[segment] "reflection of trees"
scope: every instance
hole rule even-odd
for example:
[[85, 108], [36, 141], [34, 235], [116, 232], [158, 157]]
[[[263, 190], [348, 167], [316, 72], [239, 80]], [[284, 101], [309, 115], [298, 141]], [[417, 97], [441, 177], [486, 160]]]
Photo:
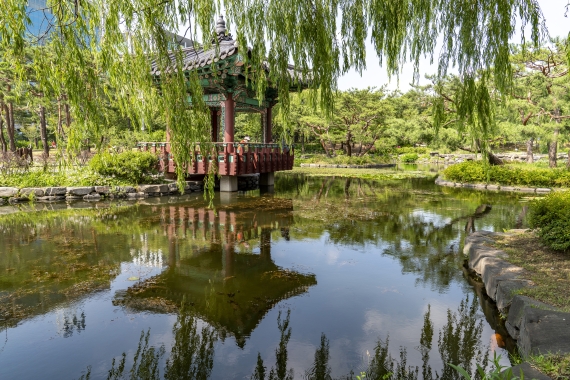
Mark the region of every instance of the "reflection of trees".
[[[214, 344], [217, 338], [215, 332], [208, 327], [204, 327], [199, 331], [197, 325], [197, 320], [183, 304], [179, 312], [176, 323], [173, 328], [174, 342], [164, 370], [164, 379], [172, 380], [183, 379], [204, 380], [208, 379], [213, 368]], [[126, 370], [127, 354], [123, 353], [121, 359], [117, 362], [113, 359], [111, 368], [108, 372], [107, 379], [117, 380], [122, 379], [142, 379], [157, 380], [162, 378], [160, 374], [160, 361], [165, 353], [164, 345], [158, 348], [149, 345], [150, 329], [146, 333], [142, 332], [136, 352], [130, 370]], [[88, 380], [91, 376], [91, 367], [88, 367], [86, 374], [80, 377], [81, 380]]]
[[[481, 342], [483, 327], [481, 319], [477, 315], [477, 303], [474, 298], [471, 302], [469, 298], [462, 301], [456, 313], [448, 309], [447, 316], [447, 324], [439, 331], [438, 348], [444, 367], [441, 373], [434, 372], [429, 363], [434, 331], [430, 306], [424, 315], [424, 321], [420, 336], [420, 344], [418, 348], [422, 355], [422, 365], [421, 378], [425, 380], [436, 379], [449, 380], [463, 378], [449, 364], [460, 366], [468, 372], [474, 380], [481, 377], [475, 369], [478, 365], [485, 370], [487, 366], [487, 358]], [[385, 340], [378, 340], [371, 358], [361, 378], [379, 380], [416, 380], [420, 378], [419, 367], [408, 365], [406, 348], [400, 347], [398, 358], [393, 358], [389, 352], [389, 337]], [[279, 346], [276, 350], [276, 370], [271, 370], [268, 379], [289, 379], [290, 373], [286, 371], [287, 365], [287, 345], [292, 331], [288, 328], [289, 314], [282, 324], [279, 314], [278, 324], [281, 334]], [[320, 346], [315, 353], [313, 365], [305, 373], [305, 378], [309, 380], [327, 380], [331, 379], [329, 363], [330, 359], [328, 338], [322, 333]], [[251, 378], [257, 380], [265, 380], [266, 369], [259, 353], [256, 369]], [[351, 380], [357, 378], [352, 371], [349, 375], [341, 378], [345, 380]]]
[[[513, 210], [521, 207], [516, 196], [437, 187], [430, 181], [416, 179], [392, 181], [377, 181], [361, 179], [307, 177], [296, 174], [279, 176], [276, 185], [281, 195], [293, 198], [295, 207], [295, 230], [290, 233], [292, 238], [321, 238], [325, 233], [329, 243], [335, 244], [363, 246], [367, 244], [384, 246], [384, 254], [392, 256], [401, 263], [403, 273], [416, 273], [418, 283], [426, 284], [442, 292], [454, 281], [462, 281], [461, 272], [457, 270], [463, 263], [463, 256], [458, 254], [465, 231], [479, 229], [482, 223], [487, 223], [491, 204], [493, 205], [492, 222], [497, 230], [512, 225], [517, 214]], [[515, 203], [517, 207], [509, 207], [494, 203]]]

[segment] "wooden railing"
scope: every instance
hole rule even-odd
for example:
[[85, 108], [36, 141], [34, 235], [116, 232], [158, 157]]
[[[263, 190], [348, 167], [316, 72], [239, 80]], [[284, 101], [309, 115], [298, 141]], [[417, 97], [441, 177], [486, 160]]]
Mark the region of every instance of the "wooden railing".
[[[209, 143], [205, 147], [195, 144], [192, 161], [188, 163], [186, 173], [191, 174], [207, 174], [217, 163], [217, 172], [222, 175], [229, 175], [233, 176], [246, 174], [274, 172], [293, 169], [293, 146], [282, 146], [278, 144], [244, 143]], [[166, 142], [138, 142], [139, 150], [152, 152], [160, 155], [160, 171], [167, 173], [175, 173], [175, 165], [172, 155], [170, 143]]]

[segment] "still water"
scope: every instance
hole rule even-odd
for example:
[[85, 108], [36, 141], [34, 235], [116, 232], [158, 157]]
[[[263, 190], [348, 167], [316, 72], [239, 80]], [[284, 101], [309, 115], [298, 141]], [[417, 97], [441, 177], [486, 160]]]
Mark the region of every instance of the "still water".
[[472, 371], [495, 353], [502, 355], [502, 364], [509, 365], [507, 350], [512, 343], [503, 335], [500, 320], [478, 285], [463, 270], [462, 240], [466, 232], [483, 229], [500, 231], [524, 224], [525, 197], [515, 194], [500, 194], [436, 187], [431, 180], [373, 181], [279, 175], [274, 193], [251, 192], [218, 196], [212, 210], [199, 194], [147, 200], [138, 205], [76, 204], [86, 209], [23, 212], [0, 217], [0, 379], [157, 378], [237, 379], [256, 378], [353, 378], [365, 371], [368, 378], [380, 378], [390, 372], [392, 378], [458, 378], [445, 363], [459, 364]]

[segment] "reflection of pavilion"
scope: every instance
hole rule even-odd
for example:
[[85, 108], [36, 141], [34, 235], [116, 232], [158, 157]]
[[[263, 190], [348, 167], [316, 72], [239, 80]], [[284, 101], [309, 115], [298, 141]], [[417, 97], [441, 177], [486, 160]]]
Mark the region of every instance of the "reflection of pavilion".
[[[288, 237], [288, 228], [293, 222], [291, 200], [273, 198], [261, 205], [258, 198], [231, 204], [228, 208], [215, 211], [210, 209], [181, 206], [162, 207], [162, 225], [169, 239], [168, 258], [168, 269], [161, 274], [130, 289], [119, 302], [138, 310], [161, 310], [154, 306], [164, 301], [178, 305], [185, 299], [199, 316], [215, 327], [222, 334], [229, 333], [235, 336], [239, 346], [244, 346], [246, 337], [250, 334], [267, 312], [281, 300], [307, 292], [309, 286], [317, 284], [314, 274], [303, 274], [278, 267], [271, 259], [271, 235], [273, 231], [280, 231], [282, 236]], [[239, 248], [243, 253], [236, 253]]]

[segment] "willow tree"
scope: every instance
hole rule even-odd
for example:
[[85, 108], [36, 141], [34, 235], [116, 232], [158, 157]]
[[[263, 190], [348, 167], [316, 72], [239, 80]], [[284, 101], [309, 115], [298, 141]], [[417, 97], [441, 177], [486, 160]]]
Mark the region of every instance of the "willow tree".
[[[310, 79], [311, 86], [323, 109], [330, 114], [338, 77], [350, 69], [362, 72], [366, 67], [366, 41], [370, 38], [380, 61], [391, 75], [396, 75], [404, 62], [412, 61], [418, 77], [420, 57], [426, 56], [438, 61], [438, 76], [443, 77], [450, 66], [455, 66], [460, 76], [468, 80], [480, 70], [488, 69], [500, 89], [507, 89], [511, 78], [508, 42], [518, 26], [529, 29], [532, 42], [539, 43], [543, 19], [537, 0], [258, 0], [47, 0], [46, 10], [54, 16], [47, 19], [42, 36], [27, 33], [30, 20], [26, 7], [28, 0], [3, 0], [0, 12], [0, 45], [12, 55], [20, 55], [26, 42], [47, 44], [56, 57], [49, 62], [38, 62], [49, 76], [39, 78], [40, 82], [53, 80], [54, 90], [67, 96], [76, 129], [93, 128], [100, 74], [107, 76], [109, 84], [118, 91], [117, 101], [123, 112], [133, 119], [143, 119], [150, 104], [158, 104], [163, 111], [166, 123], [172, 134], [172, 147], [179, 174], [183, 174], [184, 165], [190, 158], [188, 143], [203, 140], [208, 136], [208, 110], [202, 99], [198, 75], [183, 76], [181, 47], [169, 52], [172, 45], [169, 31], [182, 31], [205, 48], [211, 47], [215, 16], [224, 13], [237, 37], [237, 42], [246, 62], [247, 74], [253, 78], [259, 98], [269, 83], [279, 88], [279, 100], [287, 113], [290, 87], [296, 85], [287, 74], [288, 64], [291, 60], [305, 79]], [[463, 119], [474, 113], [484, 114], [489, 110], [470, 100], [476, 92], [489, 91], [484, 86], [465, 86], [465, 104], [457, 115]], [[152, 60], [161, 73], [159, 90], [154, 84], [149, 71]], [[433, 54], [439, 41], [443, 42], [439, 55]], [[187, 95], [192, 98], [192, 108], [188, 110]], [[477, 130], [485, 131], [486, 124]]]

